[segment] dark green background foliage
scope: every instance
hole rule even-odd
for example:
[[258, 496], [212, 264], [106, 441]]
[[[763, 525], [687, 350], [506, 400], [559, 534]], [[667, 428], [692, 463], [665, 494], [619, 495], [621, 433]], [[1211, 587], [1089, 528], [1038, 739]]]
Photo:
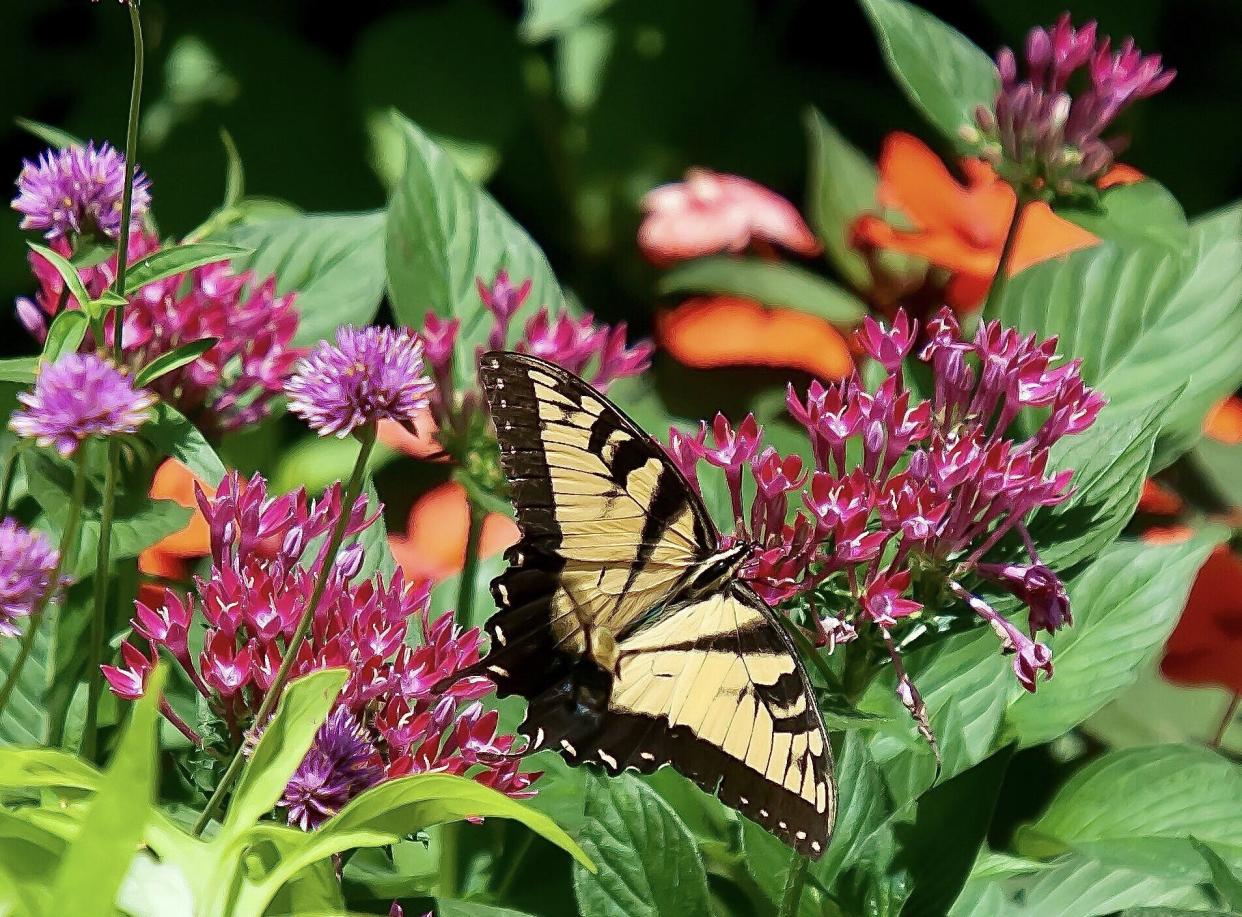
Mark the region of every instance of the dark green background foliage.
[[[393, 105], [457, 151], [547, 252], [559, 278], [600, 315], [646, 327], [653, 300], [652, 275], [635, 253], [636, 201], [646, 189], [694, 164], [745, 174], [803, 201], [806, 155], [800, 113], [811, 102], [872, 156], [885, 132], [904, 127], [938, 143], [887, 75], [864, 16], [854, 3], [626, 0], [528, 4], [459, 0], [433, 3], [216, 0], [210, 3], [147, 0], [148, 74], [141, 161], [154, 181], [156, 212], [165, 235], [186, 232], [220, 203], [226, 162], [217, 132], [224, 127], [234, 136], [246, 167], [247, 193], [282, 198], [308, 211], [365, 210], [384, 206], [387, 183], [400, 174], [399, 142], [374, 128]], [[1135, 139], [1125, 159], [1169, 186], [1191, 216], [1236, 197], [1242, 184], [1242, 125], [1228, 88], [1242, 85], [1242, 18], [1231, 0], [1091, 0], [1074, 8], [1076, 19], [1098, 18], [1105, 33], [1134, 35], [1143, 49], [1158, 50], [1180, 72], [1172, 90], [1140, 106], [1124, 124]], [[130, 63], [128, 24], [108, 0], [24, 0], [0, 5], [0, 115], [0, 159], [11, 176], [41, 145], [11, 123], [16, 114], [65, 127], [80, 136], [121, 140]], [[1063, 0], [937, 0], [923, 5], [987, 49], [1020, 43], [1029, 25], [1053, 21]], [[0, 221], [0, 303], [7, 350], [18, 352], [25, 338], [6, 305], [30, 287], [14, 219]], [[602, 28], [578, 28], [560, 11], [601, 9]]]

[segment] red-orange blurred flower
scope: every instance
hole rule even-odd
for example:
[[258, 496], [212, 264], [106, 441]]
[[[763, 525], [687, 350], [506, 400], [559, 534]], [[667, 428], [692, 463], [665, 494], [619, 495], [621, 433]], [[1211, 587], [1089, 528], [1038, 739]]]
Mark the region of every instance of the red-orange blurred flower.
[[644, 196], [641, 205], [646, 214], [638, 232], [638, 243], [644, 254], [657, 264], [727, 251], [740, 252], [756, 241], [780, 245], [800, 254], [813, 255], [821, 251], [821, 245], [794, 206], [780, 195], [749, 179], [702, 169], [690, 169], [683, 182], [667, 184], [654, 189]]
[[1232, 445], [1242, 444], [1242, 398], [1231, 396], [1220, 401], [1209, 413], [1205, 419], [1203, 430], [1207, 436], [1220, 442]]
[[1169, 680], [1182, 685], [1218, 685], [1242, 694], [1242, 558], [1225, 544], [1214, 550], [1200, 570], [1181, 618], [1167, 644], [1161, 664], [1161, 672]]
[[[870, 213], [857, 218], [852, 233], [858, 245], [898, 251], [923, 258], [953, 274], [944, 295], [949, 304], [964, 311], [980, 304], [995, 273], [1017, 200], [1014, 191], [983, 160], [967, 159], [960, 163], [966, 182], [959, 182], [934, 152], [913, 135], [897, 132], [885, 138], [879, 161], [878, 204], [901, 211], [912, 227], [904, 230]], [[1098, 243], [1094, 234], [1054, 214], [1046, 203], [1035, 202], [1024, 209], [1013, 253], [1012, 270], [1014, 274], [1033, 264]], [[1101, 187], [1135, 179], [1140, 174], [1127, 166], [1103, 179]]]
[[[157, 469], [150, 491], [150, 497], [171, 500], [194, 510], [185, 528], [167, 536], [141, 553], [139, 559], [139, 569], [144, 573], [169, 579], [183, 579], [187, 577], [186, 560], [206, 556], [210, 550], [208, 526], [195, 500], [194, 485], [200, 484], [208, 496], [214, 496], [215, 488], [201, 481], [176, 459], [168, 459]], [[152, 596], [158, 602], [162, 602], [162, 588], [143, 585], [142, 590], [153, 590]]]
[[1137, 508], [1139, 512], [1151, 515], [1166, 516], [1174, 516], [1181, 512], [1184, 506], [1183, 500], [1176, 492], [1152, 478], [1148, 478], [1144, 482]]
[[[406, 535], [389, 535], [389, 544], [396, 561], [410, 579], [439, 581], [460, 572], [464, 563], [469, 525], [469, 513], [464, 486], [449, 481], [433, 489], [418, 499], [410, 510]], [[519, 535], [516, 524], [505, 515], [493, 513], [486, 517], [481, 534], [480, 557], [490, 557], [517, 542]]]
[[695, 368], [715, 368], [729, 366], [766, 366], [801, 370], [824, 379], [844, 377], [851, 371], [852, 359], [847, 341], [832, 325], [820, 318], [790, 309], [772, 309], [752, 300], [728, 296], [710, 296], [690, 299], [656, 317], [656, 336], [661, 346], [682, 363]]

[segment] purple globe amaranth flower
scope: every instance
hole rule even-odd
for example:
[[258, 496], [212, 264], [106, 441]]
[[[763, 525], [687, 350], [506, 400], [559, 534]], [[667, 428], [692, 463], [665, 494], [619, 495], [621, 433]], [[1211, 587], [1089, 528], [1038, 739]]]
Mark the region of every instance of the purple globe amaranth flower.
[[[26, 161], [17, 180], [18, 194], [12, 201], [12, 208], [23, 214], [21, 229], [41, 231], [49, 240], [77, 236], [117, 238], [121, 230], [122, 202], [125, 173], [125, 160], [123, 155], [105, 142], [97, 146], [91, 141], [87, 145], [45, 150], [36, 162]], [[135, 170], [131, 208], [131, 225], [138, 225], [150, 204], [149, 181], [140, 170]]]
[[348, 708], [337, 707], [316, 733], [314, 742], [285, 788], [280, 804], [287, 810], [288, 823], [310, 831], [335, 814], [355, 796], [382, 780], [385, 775], [379, 753]]
[[116, 369], [112, 363], [93, 354], [71, 353], [42, 368], [32, 391], [17, 395], [24, 408], [14, 412], [9, 425], [21, 437], [34, 438], [40, 446], [53, 445], [64, 456], [72, 455], [83, 441], [92, 436], [109, 436], [134, 433], [146, 422], [157, 397], [147, 390], [134, 388], [129, 378]]
[[[218, 342], [195, 360], [156, 379], [150, 387], [210, 435], [233, 431], [264, 418], [302, 352], [292, 344], [300, 323], [292, 293], [277, 296], [274, 277], [260, 283], [250, 271], [235, 272], [227, 262], [217, 262], [149, 284], [132, 295], [124, 316], [123, 359], [133, 372], [158, 357], [188, 343], [213, 336]], [[29, 253], [29, 264], [40, 286], [33, 299], [19, 298], [16, 307], [22, 324], [41, 342], [60, 308], [75, 309], [82, 307], [73, 296], [64, 296], [64, 281], [54, 267], [36, 252]], [[78, 271], [88, 294], [98, 296], [111, 286], [116, 276], [116, 255], [104, 263]], [[129, 254], [131, 263], [160, 249], [160, 241], [153, 233], [131, 232]], [[67, 257], [71, 254], [67, 240], [52, 241], [50, 248]], [[105, 324], [105, 344], [113, 344], [111, 322]], [[96, 343], [88, 336], [82, 347], [92, 350]]]
[[48, 589], [57, 566], [59, 555], [42, 534], [26, 530], [11, 518], [6, 518], [0, 524], [0, 634], [12, 636], [20, 632], [15, 620], [30, 615], [36, 604]]
[[322, 436], [333, 435], [343, 438], [360, 427], [388, 418], [412, 429], [416, 415], [428, 408], [435, 385], [425, 372], [423, 342], [416, 334], [404, 329], [344, 326], [338, 330], [335, 344], [324, 341], [300, 362], [292, 378], [286, 385], [290, 410], [301, 417]]
[[[1021, 78], [1015, 54], [1008, 48], [999, 51], [996, 62], [1002, 84], [992, 109], [979, 108], [975, 119], [985, 141], [982, 152], [1008, 180], [1033, 192], [1050, 191], [1060, 196], [1089, 192], [1127, 143], [1124, 137], [1105, 138], [1103, 134], [1120, 114], [1135, 101], [1154, 95], [1170, 85], [1177, 71], [1164, 69], [1159, 55], [1144, 56], [1128, 37], [1114, 54], [1109, 38], [1098, 39], [1095, 21], [1077, 30], [1066, 12], [1050, 29], [1036, 28], [1029, 33], [1024, 52], [1026, 74]], [[1087, 87], [1078, 93], [1068, 90], [1072, 76], [1081, 69], [1087, 70]]]

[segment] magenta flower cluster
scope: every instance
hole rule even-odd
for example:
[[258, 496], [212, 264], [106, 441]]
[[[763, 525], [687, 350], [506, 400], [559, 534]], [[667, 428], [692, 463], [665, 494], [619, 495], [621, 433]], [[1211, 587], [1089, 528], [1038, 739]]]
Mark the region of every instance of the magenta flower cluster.
[[[220, 433], [245, 427], [265, 417], [301, 353], [291, 344], [299, 326], [293, 293], [277, 297], [274, 277], [258, 284], [252, 272], [235, 272], [225, 263], [214, 263], [146, 285], [130, 298], [122, 330], [123, 356], [132, 370], [185, 344], [212, 336], [218, 342], [194, 361], [157, 379], [151, 387], [207, 432]], [[41, 287], [33, 300], [21, 298], [17, 301], [18, 317], [40, 342], [46, 337], [49, 320], [57, 314], [65, 286], [58, 272], [42, 258], [32, 252], [29, 263]], [[115, 280], [116, 256], [107, 263], [78, 271], [90, 296], [100, 296]], [[130, 262], [156, 252], [161, 247], [156, 235], [135, 232], [130, 239]], [[69, 245], [61, 240], [51, 246], [67, 256]], [[63, 303], [64, 308], [81, 308], [71, 295]], [[107, 322], [107, 344], [112, 344], [111, 323]]]
[[[493, 318], [488, 337], [488, 348], [494, 350], [511, 349], [541, 357], [582, 377], [601, 390], [617, 379], [642, 373], [649, 365], [654, 346], [646, 340], [627, 346], [627, 328], [624, 322], [612, 326], [596, 322], [590, 312], [576, 319], [566, 311], [554, 312], [544, 305], [528, 319], [519, 337], [512, 334], [513, 319], [528, 298], [532, 287], [530, 278], [515, 286], [506, 271], [500, 270], [490, 285], [479, 278], [475, 283], [481, 300]], [[421, 334], [436, 387], [431, 398], [432, 411], [442, 431], [465, 430], [469, 418], [481, 409], [482, 399], [476, 390], [457, 395], [454, 388], [453, 361], [460, 325], [459, 319], [444, 319], [434, 313], [428, 313]]]
[[[116, 239], [121, 232], [122, 201], [125, 173], [125, 157], [106, 142], [96, 147], [94, 143], [44, 151], [36, 162], [25, 161], [17, 181], [18, 193], [11, 206], [23, 215], [21, 229], [41, 231], [49, 240], [66, 239], [75, 240], [79, 237]], [[135, 170], [131, 206], [131, 226], [138, 227], [150, 204], [149, 181], [141, 170]]]
[[41, 446], [53, 446], [64, 456], [71, 456], [83, 441], [93, 436], [107, 437], [135, 433], [148, 419], [157, 396], [144, 389], [135, 389], [128, 377], [117, 370], [111, 362], [91, 353], [69, 353], [41, 369], [32, 391], [20, 393], [17, 397], [22, 406], [11, 417], [10, 426], [20, 437], [33, 438]]
[[[996, 60], [1002, 83], [993, 110], [981, 109], [975, 114], [981, 131], [994, 143], [993, 158], [1018, 166], [1025, 181], [1041, 180], [1058, 193], [1068, 193], [1075, 183], [1095, 181], [1108, 169], [1127, 141], [1124, 137], [1104, 138], [1103, 134], [1126, 108], [1167, 88], [1177, 71], [1163, 69], [1160, 55], [1144, 56], [1128, 37], [1115, 52], [1108, 36], [1097, 40], [1097, 24], [1093, 21], [1076, 30], [1066, 13], [1051, 28], [1032, 28], [1025, 46], [1026, 72], [1020, 79], [1016, 57], [1009, 48], [1001, 49]], [[1082, 68], [1086, 71], [1087, 86], [1082, 92], [1070, 92], [1071, 78]]]
[[435, 386], [424, 371], [424, 343], [418, 336], [406, 329], [344, 326], [338, 330], [335, 343], [324, 341], [298, 364], [294, 375], [286, 385], [290, 410], [301, 417], [322, 436], [333, 435], [343, 438], [358, 428], [386, 419], [395, 421], [412, 429], [416, 417], [428, 407], [430, 394]]
[[[721, 416], [693, 436], [671, 430], [669, 453], [697, 487], [700, 460], [724, 471], [737, 526], [728, 541], [755, 544], [744, 575], [768, 601], [775, 605], [824, 587], [848, 598], [849, 611], [818, 622], [821, 643], [849, 642], [862, 622], [878, 627], [899, 668], [891, 632], [925, 607], [912, 588], [920, 571], [938, 570], [949, 590], [995, 629], [1023, 687], [1034, 692], [1038, 670], [1051, 675], [1051, 653], [1034, 635], [1071, 623], [1068, 600], [1058, 576], [1040, 562], [1024, 524], [1035, 509], [1057, 505], [1069, 497], [1071, 471], [1048, 472], [1049, 448], [1062, 437], [1086, 430], [1105, 402], [1081, 381], [1078, 361], [1055, 364], [1056, 339], [1041, 342], [991, 322], [982, 324], [973, 340], [962, 340], [956, 320], [946, 308], [930, 324], [919, 358], [931, 367], [935, 391], [920, 402], [904, 384], [903, 363], [915, 346], [917, 328], [900, 311], [891, 329], [866, 318], [857, 343], [886, 373], [875, 391], [867, 391], [857, 374], [837, 384], [812, 383], [803, 399], [789, 388], [788, 412], [806, 431], [814, 465], [762, 445], [762, 431], [751, 414], [735, 429]], [[961, 584], [967, 574], [988, 579], [1009, 590], [1028, 606], [1029, 636]], [[985, 564], [984, 556], [1011, 532], [1027, 546], [1028, 563]], [[1030, 439], [1014, 439], [1011, 426], [1020, 409], [1043, 408], [1048, 417]], [[902, 675], [903, 700], [918, 715], [918, 694]], [[748, 472], [755, 493], [746, 511], [743, 478]]]
[[[348, 511], [347, 546], [339, 552], [313, 620], [292, 669], [293, 678], [328, 667], [345, 667], [351, 673], [337, 703], [342, 712], [324, 725], [317, 743], [291, 782], [285, 797], [290, 821], [311, 828], [377, 779], [430, 770], [464, 774], [511, 795], [524, 795], [535, 776], [521, 771], [519, 759], [500, 757], [513, 746], [513, 737], [495, 735], [496, 721], [483, 714], [476, 702], [495, 688], [487, 679], [470, 675], [439, 691], [440, 684], [479, 659], [480, 631], [455, 628], [451, 614], [430, 620], [430, 587], [406, 583], [399, 571], [386, 584], [379, 576], [356, 583], [364, 553], [355, 538], [375, 521], [362, 496]], [[196, 579], [196, 595], [186, 596], [167, 588], [158, 607], [138, 601], [132, 628], [148, 644], [145, 652], [128, 640], [121, 646], [123, 665], [103, 667], [114, 694], [131, 699], [141, 696], [161, 646], [177, 660], [235, 744], [242, 742], [280, 666], [325, 560], [327, 536], [344, 511], [339, 483], [313, 503], [301, 492], [271, 497], [261, 476], [244, 479], [232, 472], [212, 499], [198, 491], [198, 502], [210, 529], [211, 575]], [[190, 651], [189, 634], [198, 615], [206, 628], [197, 660]], [[423, 625], [420, 645], [407, 645], [407, 632], [413, 616]], [[203, 742], [196, 729], [165, 713], [193, 742]]]
[[42, 534], [26, 530], [11, 518], [5, 518], [0, 524], [0, 635], [15, 636], [21, 631], [16, 622], [20, 618], [29, 616], [48, 589], [57, 568], [59, 555]]

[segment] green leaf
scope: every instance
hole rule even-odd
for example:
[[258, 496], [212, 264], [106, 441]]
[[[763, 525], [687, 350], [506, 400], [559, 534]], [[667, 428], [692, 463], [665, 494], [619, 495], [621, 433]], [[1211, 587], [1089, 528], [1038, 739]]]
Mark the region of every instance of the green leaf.
[[88, 790], [96, 790], [100, 780], [100, 773], [95, 767], [72, 754], [57, 749], [43, 748], [0, 748], [0, 787], [7, 789], [27, 789], [42, 788]]
[[192, 362], [216, 345], [218, 339], [209, 337], [185, 344], [157, 357], [140, 370], [134, 378], [134, 385], [144, 386], [164, 375]]
[[1188, 243], [1189, 227], [1180, 204], [1164, 186], [1153, 180], [1147, 179], [1135, 183], [1111, 187], [1101, 193], [1098, 207], [1094, 209], [1062, 205], [1054, 206], [1054, 210], [1061, 216], [1085, 228], [1104, 239], [1121, 242], [1152, 241], [1166, 245], [1175, 251], [1180, 251]]
[[231, 834], [244, 829], [272, 810], [310, 747], [317, 731], [334, 705], [349, 673], [343, 669], [324, 669], [290, 682], [281, 696], [274, 716], [247, 763], [224, 820], [224, 830]]
[[237, 206], [243, 199], [245, 195], [245, 179], [244, 166], [236, 144], [231, 134], [227, 129], [220, 128], [220, 139], [225, 151], [226, 159], [226, 175], [225, 192], [221, 208], [225, 210]]
[[838, 787], [837, 819], [833, 834], [823, 857], [811, 866], [811, 873], [825, 888], [831, 888], [838, 874], [864, 855], [866, 843], [890, 815], [888, 798], [879, 769], [872, 758], [868, 744], [868, 737], [857, 729], [845, 734], [839, 759], [836, 764], [836, 779]]
[[531, 43], [537, 43], [552, 37], [562, 35], [598, 15], [616, 0], [526, 0], [524, 13], [519, 29], [523, 39]]
[[301, 319], [294, 343], [302, 347], [333, 336], [339, 325], [366, 325], [373, 320], [378, 311], [384, 288], [383, 236], [384, 218], [381, 212], [351, 214], [315, 214], [271, 220], [237, 228], [229, 234], [230, 241], [253, 251], [252, 255], [233, 260], [235, 268], [251, 270], [259, 280], [275, 275], [279, 295], [296, 292], [295, 306]]
[[1161, 648], [1177, 622], [1198, 569], [1225, 532], [1211, 529], [1184, 543], [1156, 546], [1134, 541], [1119, 541], [1067, 585], [1075, 624], [1046, 639], [1053, 653], [1054, 677], [1039, 685], [1036, 694], [1017, 693], [1005, 715], [1006, 732], [1025, 746], [1053, 739], [1091, 715], [1133, 683], [1147, 662]]
[[126, 274], [125, 293], [130, 296], [148, 284], [209, 264], [245, 256], [251, 253], [248, 249], [217, 242], [196, 242], [162, 248], [140, 259], [130, 266]]
[[27, 243], [30, 249], [54, 267], [61, 277], [70, 296], [77, 300], [78, 304], [84, 309], [92, 300], [77, 270], [72, 263], [52, 249], [32, 243]]
[[36, 378], [38, 361], [38, 357], [16, 357], [0, 360], [0, 383], [16, 383], [24, 385], [33, 384]]
[[63, 310], [52, 322], [48, 330], [41, 358], [50, 363], [55, 363], [63, 356], [77, 351], [83, 340], [89, 324], [87, 314], [79, 310]]
[[[46, 696], [51, 676], [51, 662], [56, 615], [50, 613], [45, 615], [19, 679], [0, 719], [0, 743], [7, 745], [35, 746], [47, 742], [49, 723], [46, 704]], [[21, 640], [11, 637], [0, 641], [0, 671], [6, 677], [19, 651]], [[3, 767], [0, 767], [0, 784], [4, 782]]]
[[[119, 560], [137, 556], [142, 550], [186, 526], [193, 511], [173, 501], [152, 499], [146, 494], [146, 483], [136, 480], [140, 475], [125, 475], [115, 499], [112, 527], [112, 559]], [[50, 450], [26, 449], [20, 457], [27, 476], [30, 493], [42, 508], [58, 533], [67, 514], [77, 459], [67, 460]], [[88, 476], [76, 557], [66, 564], [66, 574], [79, 578], [94, 573], [101, 514], [104, 443], [89, 443], [79, 448], [94, 449], [95, 462]]]
[[888, 68], [911, 102], [945, 138], [961, 151], [968, 151], [972, 145], [963, 139], [962, 128], [975, 128], [975, 110], [980, 106], [991, 109], [999, 88], [999, 75], [991, 58], [959, 32], [924, 10], [904, 0], [860, 0], [875, 31]]
[[437, 898], [436, 903], [436, 910], [439, 917], [531, 917], [527, 913], [507, 908], [481, 904], [476, 902]]
[[1042, 816], [1016, 833], [1015, 846], [1020, 854], [1038, 858], [1052, 857], [1070, 848], [1101, 861], [1191, 882], [1205, 881], [1210, 870], [1189, 840], [1190, 835], [1218, 850], [1242, 851], [1242, 770], [1212, 750], [1193, 746], [1166, 745], [1110, 752], [1090, 762], [1066, 781]]
[[1242, 363], [1234, 357], [1242, 344], [1242, 203], [1219, 214], [1192, 222], [1189, 249], [1180, 255], [1152, 242], [1123, 246], [1107, 243], [1028, 268], [1010, 280], [996, 315], [1006, 325], [1044, 337], [1059, 335], [1059, 351], [1067, 357], [1082, 357], [1084, 379], [1106, 394], [1114, 410], [1125, 411], [1149, 404], [1152, 398], [1187, 382], [1186, 391], [1167, 415], [1155, 466], [1160, 467], [1195, 441], [1209, 405], [1242, 382]]
[[19, 127], [48, 144], [59, 149], [84, 146], [84, 142], [74, 135], [60, 128], [38, 121], [17, 116], [14, 120]]
[[1229, 912], [1214, 910], [1156, 907], [1139, 907], [1137, 908], [1129, 908], [1121, 913], [1120, 917], [1236, 917], [1236, 912]]
[[809, 143], [808, 190], [807, 212], [810, 222], [823, 245], [828, 259], [854, 289], [868, 289], [872, 281], [871, 272], [864, 259], [850, 244], [850, 227], [855, 218], [876, 208], [877, 172], [875, 165], [856, 148], [816, 109], [807, 108], [804, 118]]
[[485, 192], [465, 178], [444, 151], [418, 127], [400, 116], [393, 116], [402, 130], [406, 152], [405, 171], [389, 202], [386, 241], [389, 293], [398, 322], [420, 328], [429, 309], [461, 320], [454, 361], [456, 379], [463, 385], [471, 384], [475, 374], [475, 348], [486, 344], [491, 318], [476, 290], [476, 277], [489, 283], [503, 267], [517, 284], [529, 278], [533, 283], [527, 300], [512, 322], [517, 329], [543, 304], [554, 310], [563, 306], [562, 292], [542, 252], [521, 227]]
[[97, 792], [87, 811], [79, 833], [60, 864], [54, 884], [53, 899], [64, 912], [75, 915], [109, 917], [115, 912], [115, 901], [123, 879], [142, 839], [147, 820], [152, 811], [157, 765], [156, 720], [167, 669], [160, 665], [149, 677], [146, 693], [133, 707], [131, 717], [114, 755], [100, 780]]
[[726, 256], [712, 256], [683, 263], [666, 272], [659, 281], [658, 289], [661, 294], [696, 292], [723, 293], [751, 298], [770, 306], [787, 307], [813, 315], [834, 323], [851, 326], [859, 322], [866, 311], [865, 305], [851, 293], [811, 272], [790, 263]]
[[215, 450], [198, 429], [178, 411], [166, 402], [160, 402], [154, 407], [154, 418], [143, 427], [142, 436], [151, 442], [164, 454], [177, 460], [198, 477], [213, 486], [218, 486], [226, 472], [225, 466]]
[[[933, 731], [939, 740], [942, 756], [941, 780], [947, 780], [982, 760], [993, 751], [1014, 676], [1009, 662], [1001, 653], [995, 634], [988, 628], [981, 626], [910, 653], [904, 661], [907, 669], [926, 702]], [[895, 805], [899, 808], [929, 788], [937, 775], [934, 754], [916, 731], [911, 719], [895, 696], [895, 677], [887, 670], [867, 690], [859, 706], [870, 712], [888, 713], [893, 719], [872, 737], [869, 750], [883, 769]]]
[[311, 834], [268, 823], [260, 824], [241, 836], [240, 843], [253, 844], [261, 841], [273, 844], [280, 853], [266, 874], [249, 878], [241, 897], [249, 913], [261, 913], [278, 890], [304, 867], [351, 848], [390, 845], [402, 838], [435, 825], [472, 818], [505, 818], [517, 821], [574, 857], [580, 864], [592, 865], [580, 847], [550, 819], [525, 805], [467, 778], [446, 774], [424, 773], [387, 781], [362, 793]]
[[1230, 866], [1215, 850], [1192, 836], [1190, 841], [1195, 850], [1203, 857], [1209, 868], [1212, 878], [1212, 884], [1223, 899], [1222, 903], [1229, 906], [1232, 912], [1242, 913], [1242, 881]]
[[1242, 506], [1242, 444], [1225, 443], [1210, 437], [1204, 437], [1195, 447], [1189, 457], [1192, 464], [1219, 498], [1228, 506]]
[[1009, 747], [947, 781], [940, 783], [920, 798], [914, 823], [895, 827], [900, 852], [893, 867], [907, 869], [914, 888], [901, 911], [902, 917], [937, 917], [946, 913], [962, 889], [985, 839], [1013, 750]]
[[1142, 905], [1165, 905], [1201, 908], [1208, 903], [1204, 894], [1184, 878], [1169, 878], [1113, 863], [1105, 863], [1080, 854], [1071, 854], [1054, 862], [1049, 868], [1007, 880], [999, 880], [993, 885], [999, 898], [988, 899], [993, 905], [988, 910], [954, 911], [955, 917], [984, 913], [1009, 917], [1041, 917], [1048, 915], [1083, 917], [1114, 915], [1121, 909]]
[[574, 871], [574, 888], [580, 912], [585, 917], [656, 917], [663, 914], [684, 917], [708, 917], [712, 912], [703, 862], [687, 828], [658, 794], [628, 773], [608, 780], [593, 774], [587, 785], [586, 812], [588, 819], [580, 835], [583, 848], [599, 868], [595, 875], [578, 866]]
[[1028, 527], [1044, 562], [1058, 571], [1095, 556], [1116, 539], [1136, 508], [1164, 418], [1181, 393], [1181, 388], [1157, 399], [1144, 410], [1128, 411], [1106, 406], [1092, 427], [1080, 434], [1064, 438], [1053, 447], [1049, 462], [1050, 470], [1074, 470], [1071, 498], [1061, 505], [1036, 512]]

